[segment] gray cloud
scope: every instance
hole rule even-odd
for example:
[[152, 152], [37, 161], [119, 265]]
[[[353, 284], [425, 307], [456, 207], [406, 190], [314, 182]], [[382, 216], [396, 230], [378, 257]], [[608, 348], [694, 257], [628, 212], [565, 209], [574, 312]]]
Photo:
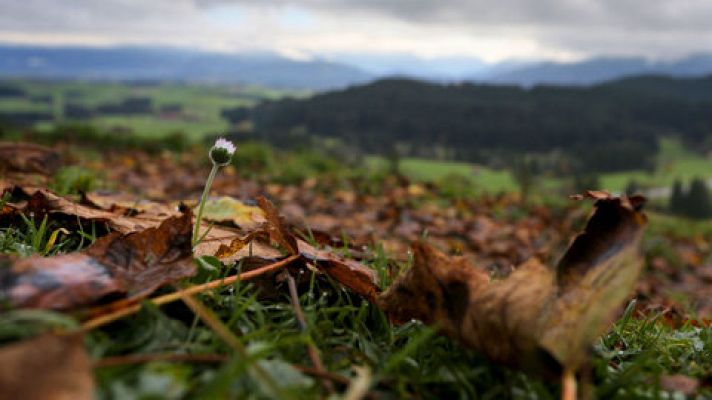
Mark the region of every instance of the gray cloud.
[[[708, 0], [547, 0], [404, 0], [260, 0], [259, 5], [276, 7], [293, 6], [338, 13], [358, 13], [385, 14], [400, 20], [418, 23], [479, 24], [491, 25], [512, 24], [574, 26], [583, 27], [621, 26], [626, 25], [644, 29], [710, 29], [710, 20], [712, 16], [712, 3]], [[245, 0], [195, 0], [198, 5], [208, 7], [218, 4], [233, 4], [254, 5], [255, 1]]]
[[[261, 49], [296, 54], [331, 54], [341, 52], [408, 52], [425, 56], [464, 55], [484, 57], [493, 60], [511, 57], [538, 58], [568, 58], [610, 54], [621, 55], [639, 55], [657, 58], [677, 57], [691, 52], [712, 51], [712, 0], [499, 0], [495, 1], [473, 0], [211, 0], [74, 0], [70, 2], [57, 2], [53, 0], [0, 0], [0, 41], [95, 43], [166, 44], [229, 50]], [[313, 17], [310, 24], [299, 26], [285, 24], [282, 15], [287, 10], [298, 10]], [[232, 7], [246, 16], [232, 23], [211, 19], [210, 14], [227, 8]]]

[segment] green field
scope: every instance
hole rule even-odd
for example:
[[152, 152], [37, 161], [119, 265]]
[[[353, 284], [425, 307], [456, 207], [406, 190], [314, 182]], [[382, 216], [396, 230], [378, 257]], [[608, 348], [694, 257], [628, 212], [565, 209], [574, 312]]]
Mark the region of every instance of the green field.
[[[634, 180], [642, 187], [647, 188], [670, 187], [676, 179], [688, 180], [697, 177], [712, 178], [712, 157], [704, 157], [684, 148], [677, 139], [665, 138], [660, 140], [660, 150], [656, 170], [651, 172], [639, 170], [600, 174], [599, 178], [600, 188], [612, 191], [623, 191], [629, 183]], [[441, 161], [416, 158], [405, 158], [400, 161], [399, 168], [402, 173], [415, 181], [439, 181], [455, 175], [468, 178], [481, 190], [493, 193], [503, 191], [508, 192], [517, 190], [517, 185], [510, 172], [506, 170], [497, 170], [478, 165], [462, 162]], [[566, 178], [539, 177], [536, 185], [539, 191], [561, 190], [566, 187]], [[368, 156], [365, 165], [373, 167], [384, 167], [386, 163], [385, 159], [377, 156]]]
[[[131, 131], [138, 136], [164, 136], [176, 132], [184, 132], [189, 138], [197, 139], [206, 135], [219, 133], [229, 128], [227, 121], [219, 115], [223, 108], [242, 106], [250, 106], [262, 100], [279, 98], [288, 94], [300, 96], [306, 93], [288, 92], [250, 86], [200, 85], [169, 83], [134, 84], [119, 82], [68, 81], [41, 81], [19, 80], [11, 83], [24, 89], [29, 95], [24, 98], [0, 99], [0, 111], [36, 111], [53, 113], [57, 121], [66, 122], [77, 122], [65, 119], [62, 114], [63, 104], [68, 103], [92, 107], [98, 104], [117, 103], [128, 97], [146, 97], [151, 99], [155, 110], [153, 114], [137, 115], [102, 115], [78, 121], [108, 130]], [[162, 114], [157, 110], [166, 105], [180, 105], [183, 111], [177, 115]], [[36, 96], [52, 96], [52, 104], [40, 103], [31, 100]], [[51, 128], [51, 124], [40, 124], [40, 128]]]

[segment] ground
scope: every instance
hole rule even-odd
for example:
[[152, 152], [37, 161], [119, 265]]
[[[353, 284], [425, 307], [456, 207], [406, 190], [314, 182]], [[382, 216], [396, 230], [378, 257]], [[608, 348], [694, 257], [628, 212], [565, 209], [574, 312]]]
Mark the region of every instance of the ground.
[[[285, 284], [240, 283], [202, 293], [196, 297], [247, 349], [241, 354], [213, 325], [193, 315], [195, 310], [178, 301], [161, 307], [145, 303], [138, 315], [89, 330], [84, 339], [94, 365], [100, 398], [263, 398], [274, 394], [259, 373], [265, 370], [285, 396], [313, 399], [330, 391], [318, 383], [321, 375], [311, 367], [308, 345], [316, 346], [336, 393], [343, 393], [360, 382], [366, 385], [371, 398], [557, 398], [559, 382], [542, 380], [493, 364], [476, 351], [466, 349], [416, 320], [394, 326], [380, 309], [333, 279], [316, 279], [313, 275], [298, 285], [299, 301], [305, 316], [306, 330], [301, 330]], [[220, 171], [213, 187], [212, 196], [229, 196], [250, 203], [261, 193], [272, 199], [287, 221], [302, 230], [306, 241], [358, 259], [378, 273], [382, 289], [413, 262], [408, 245], [420, 237], [452, 254], [462, 254], [492, 274], [506, 275], [513, 267], [534, 256], [553, 266], [574, 234], [582, 228], [592, 204], [541, 197], [524, 204], [515, 194], [453, 193], [447, 185], [364, 170], [341, 167], [338, 162], [309, 153], [278, 154], [279, 163], [270, 170], [241, 158], [239, 149], [235, 164]], [[712, 330], [708, 324], [712, 311], [712, 251], [710, 222], [695, 222], [651, 212], [642, 247], [645, 263], [643, 276], [628, 304], [621, 307], [618, 321], [593, 345], [591, 361], [579, 377], [583, 391], [605, 398], [661, 398], [676, 390], [680, 396], [712, 397]], [[141, 200], [173, 205], [181, 201], [195, 205], [210, 168], [205, 149], [197, 145], [184, 153], [129, 151], [57, 145], [63, 159], [74, 165], [46, 175], [4, 173], [5, 184], [49, 186], [78, 201], [78, 192], [109, 189], [115, 205], [117, 193], [128, 197], [135, 210]], [[31, 216], [1, 228], [0, 249], [3, 253], [55, 255], [77, 251], [101, 235], [101, 227], [62, 225], [62, 220], [37, 220]], [[86, 320], [80, 312], [60, 313], [48, 311], [10, 310], [0, 320], [0, 339], [7, 344], [48, 329], [71, 329]], [[204, 257], [198, 260], [200, 272], [182, 284], [195, 285], [230, 274], [243, 267]], [[437, 171], [420, 161], [405, 161], [404, 172]], [[158, 291], [153, 297], [175, 290], [169, 286]]]

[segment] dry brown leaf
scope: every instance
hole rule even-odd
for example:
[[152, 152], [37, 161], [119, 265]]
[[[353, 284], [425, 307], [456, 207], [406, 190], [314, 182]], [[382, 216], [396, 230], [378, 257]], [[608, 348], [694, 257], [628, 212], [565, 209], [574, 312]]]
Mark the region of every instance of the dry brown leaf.
[[397, 322], [416, 318], [437, 326], [445, 333], [482, 352], [495, 361], [530, 372], [552, 376], [558, 375], [563, 367], [575, 370], [586, 360], [587, 348], [606, 328], [623, 301], [630, 295], [642, 264], [637, 247], [647, 218], [639, 211], [644, 200], [638, 196], [630, 199], [600, 196], [596, 192], [596, 210], [589, 220], [584, 232], [577, 236], [555, 271], [535, 259], [528, 261], [504, 279], [492, 281], [485, 271], [474, 267], [464, 257], [450, 257], [424, 242], [414, 244], [414, 266], [398, 278], [377, 301]]
[[38, 337], [5, 346], [0, 348], [0, 397], [4, 399], [45, 400], [88, 400], [93, 398], [94, 386], [90, 359], [85, 349], [83, 339], [81, 335], [61, 336], [46, 334]]
[[203, 240], [194, 248], [194, 257], [207, 256], [216, 256], [224, 263], [228, 264], [239, 260], [244, 257], [250, 256], [254, 256], [266, 259], [274, 259], [282, 257], [282, 253], [277, 249], [259, 240], [255, 240], [256, 236], [249, 240], [250, 234], [242, 237], [242, 233], [230, 228], [213, 226]]
[[266, 198], [260, 195], [257, 200], [259, 206], [264, 212], [266, 220], [265, 227], [271, 239], [288, 251], [290, 255], [295, 255], [299, 253], [298, 246], [294, 237], [287, 228], [284, 219], [280, 216], [278, 211], [274, 205]]
[[126, 216], [135, 216], [139, 215], [155, 217], [164, 217], [180, 215], [179, 204], [175, 202], [162, 203], [138, 198], [124, 193], [102, 192], [92, 192], [88, 193], [83, 193], [80, 203], [95, 208]]
[[214, 256], [220, 259], [223, 259], [232, 256], [250, 244], [257, 237], [264, 233], [260, 231], [251, 232], [251, 233], [244, 237], [237, 237], [233, 239], [229, 244], [221, 244], [217, 251], [215, 252]]
[[314, 263], [317, 268], [348, 288], [374, 302], [379, 291], [375, 271], [356, 261], [346, 259], [329, 251], [319, 250], [299, 239], [296, 239], [287, 227], [286, 223], [272, 203], [264, 197], [258, 197], [257, 202], [264, 212], [267, 220], [265, 227], [271, 239], [289, 251], [291, 255], [300, 254]]
[[45, 175], [49, 175], [55, 172], [61, 166], [61, 160], [59, 154], [53, 149], [35, 144], [27, 143], [0, 143], [0, 171], [27, 173], [36, 173]]
[[15, 187], [12, 191], [22, 193], [29, 197], [25, 206], [17, 211], [28, 214], [61, 216], [81, 219], [84, 223], [88, 222], [105, 223], [113, 230], [123, 234], [126, 234], [157, 226], [166, 216], [143, 215], [135, 217], [129, 217], [119, 214], [78, 204], [47, 189], [28, 187]]
[[357, 261], [344, 258], [332, 252], [317, 249], [303, 241], [297, 240], [298, 248], [303, 257], [313, 262], [318, 269], [331, 277], [341, 284], [371, 301], [375, 301], [379, 291], [378, 282], [378, 278], [374, 270]]
[[14, 307], [42, 308], [64, 310], [93, 304], [108, 296], [121, 296], [136, 300], [147, 296], [159, 287], [193, 275], [196, 269], [192, 258], [191, 237], [192, 215], [187, 213], [179, 217], [171, 217], [156, 227], [125, 235], [115, 232], [101, 238], [83, 252], [49, 257], [34, 256], [17, 260], [4, 260], [10, 266], [0, 269], [0, 297]]

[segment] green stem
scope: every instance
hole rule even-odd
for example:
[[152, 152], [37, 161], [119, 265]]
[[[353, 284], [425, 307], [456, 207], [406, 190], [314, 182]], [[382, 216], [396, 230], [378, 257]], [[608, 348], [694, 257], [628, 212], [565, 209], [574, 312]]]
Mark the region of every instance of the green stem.
[[218, 164], [213, 164], [213, 166], [206, 182], [206, 184], [200, 200], [198, 211], [194, 228], [193, 239], [193, 246], [197, 245], [199, 240], [199, 231], [202, 219], [203, 210], [214, 179], [219, 168]]

